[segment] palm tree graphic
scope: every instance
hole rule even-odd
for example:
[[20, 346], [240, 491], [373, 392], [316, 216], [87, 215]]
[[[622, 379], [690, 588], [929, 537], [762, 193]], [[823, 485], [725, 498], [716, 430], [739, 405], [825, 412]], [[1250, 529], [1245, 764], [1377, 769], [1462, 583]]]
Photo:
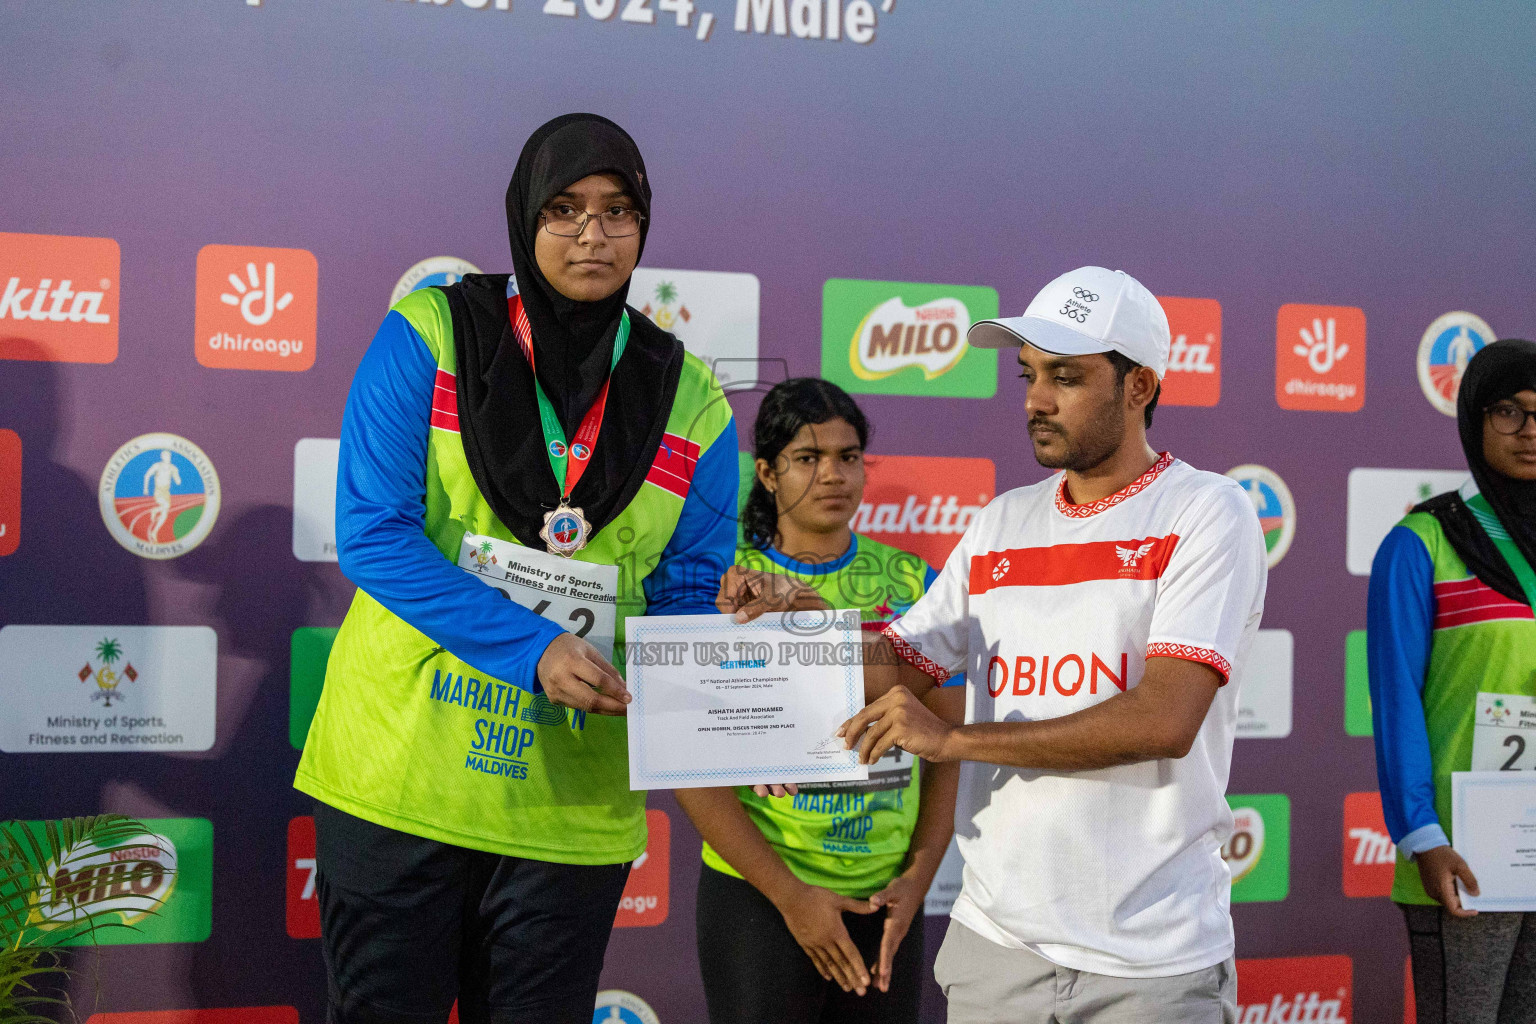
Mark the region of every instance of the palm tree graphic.
[[95, 645], [95, 652], [102, 662], [102, 667], [92, 673], [88, 664], [82, 672], [82, 681], [93, 676], [99, 691], [95, 696], [103, 700], [105, 706], [110, 707], [115, 696], [121, 698], [116, 692], [122, 677], [132, 681], [138, 676], [131, 664], [126, 664], [121, 678], [113, 666], [122, 656], [122, 645], [114, 638], [104, 638]]
[[656, 289], [656, 297], [658, 302], [664, 305], [674, 302], [677, 298], [677, 289], [671, 282], [660, 282]]

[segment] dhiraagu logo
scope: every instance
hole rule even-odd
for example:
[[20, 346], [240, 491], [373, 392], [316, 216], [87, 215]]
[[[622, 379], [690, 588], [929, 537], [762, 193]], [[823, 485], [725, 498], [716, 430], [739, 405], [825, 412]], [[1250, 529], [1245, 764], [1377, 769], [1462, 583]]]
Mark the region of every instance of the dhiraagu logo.
[[837, 279], [829, 279], [823, 288], [822, 375], [853, 393], [948, 397], [991, 398], [997, 390], [997, 351], [971, 348], [965, 338], [970, 325], [979, 320], [998, 316], [998, 294], [990, 287]]
[[1231, 902], [1271, 902], [1285, 899], [1289, 889], [1290, 801], [1284, 794], [1227, 795], [1234, 821], [1233, 833], [1220, 852], [1232, 875]]

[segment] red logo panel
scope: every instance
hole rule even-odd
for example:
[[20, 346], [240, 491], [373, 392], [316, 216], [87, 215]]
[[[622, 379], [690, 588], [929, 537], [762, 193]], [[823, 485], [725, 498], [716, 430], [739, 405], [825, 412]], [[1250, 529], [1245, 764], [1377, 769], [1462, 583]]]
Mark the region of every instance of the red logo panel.
[[0, 428], [0, 556], [12, 554], [17, 550], [20, 535], [22, 446], [19, 436], [12, 430]]
[[646, 813], [648, 836], [646, 851], [634, 862], [625, 887], [614, 927], [641, 927], [661, 925], [668, 916], [670, 867], [670, 819], [664, 810], [648, 809]]
[[124, 1012], [96, 1013], [87, 1018], [86, 1024], [300, 1024], [297, 1009], [288, 1005], [253, 1007]]
[[1238, 997], [1237, 1020], [1250, 1024], [1288, 1024], [1305, 1021], [1315, 1024], [1348, 1024], [1352, 1019], [1352, 962], [1350, 957], [1341, 955], [1237, 960]]
[[1283, 409], [1339, 412], [1354, 412], [1362, 408], [1365, 400], [1366, 316], [1360, 308], [1290, 304], [1280, 307], [1277, 318], [1277, 359], [1276, 398]]
[[120, 248], [114, 239], [10, 233], [0, 232], [0, 359], [103, 363], [114, 362], [118, 351]]
[[1215, 299], [1159, 297], [1158, 301], [1168, 317], [1171, 337], [1171, 346], [1167, 373], [1162, 383], [1160, 405], [1183, 406], [1215, 406], [1219, 402], [1221, 390], [1221, 306]]
[[287, 838], [286, 897], [286, 929], [289, 936], [296, 939], [318, 938], [321, 934], [319, 908], [316, 890], [316, 834], [314, 820], [310, 815], [290, 819]]
[[995, 467], [991, 460], [982, 458], [893, 456], [869, 456], [866, 465], [867, 472], [864, 498], [850, 525], [853, 530], [920, 557], [932, 567], [940, 569], [969, 524], [995, 494]]
[[1342, 887], [1345, 895], [1351, 897], [1384, 897], [1390, 895], [1396, 858], [1396, 849], [1386, 828], [1381, 800], [1378, 791], [1346, 794], [1344, 805]]
[[196, 266], [195, 355], [200, 364], [207, 367], [257, 370], [304, 371], [314, 364], [317, 323], [318, 266], [314, 255], [307, 250], [248, 246], [206, 245], [198, 252]]

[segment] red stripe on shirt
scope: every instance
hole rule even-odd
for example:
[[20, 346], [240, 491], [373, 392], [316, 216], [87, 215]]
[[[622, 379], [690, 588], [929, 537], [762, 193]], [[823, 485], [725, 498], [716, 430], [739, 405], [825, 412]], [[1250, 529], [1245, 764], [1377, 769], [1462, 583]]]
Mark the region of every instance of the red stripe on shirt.
[[668, 432], [664, 437], [645, 480], [683, 499], [687, 498], [700, 453], [699, 446], [686, 438]]
[[893, 629], [888, 626], [881, 631], [891, 642], [898, 656], [942, 684], [950, 677], [951, 673], [924, 655], [913, 645]]
[[1229, 680], [1231, 669], [1230, 662], [1213, 649], [1189, 645], [1169, 643], [1152, 643], [1147, 646], [1146, 657], [1169, 657], [1203, 663], [1217, 670], [1221, 674], [1223, 686]]
[[1511, 599], [1495, 591], [1475, 576], [1464, 580], [1438, 582], [1433, 585], [1436, 607], [1433, 628], [1437, 630], [1491, 621], [1531, 621], [1536, 618], [1531, 606]]
[[460, 431], [457, 408], [456, 375], [438, 369], [435, 377], [430, 420], [430, 426], [456, 433]]
[[1179, 539], [1175, 533], [1163, 537], [1057, 545], [1049, 547], [1009, 549], [972, 556], [969, 589], [973, 597], [998, 588], [1016, 586], [1059, 586], [1098, 580], [1156, 580], [1164, 574]]

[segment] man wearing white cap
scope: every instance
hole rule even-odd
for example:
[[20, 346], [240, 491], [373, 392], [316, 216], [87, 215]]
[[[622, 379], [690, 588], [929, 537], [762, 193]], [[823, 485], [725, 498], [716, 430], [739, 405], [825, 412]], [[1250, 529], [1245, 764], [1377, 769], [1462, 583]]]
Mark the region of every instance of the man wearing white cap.
[[[972, 345], [1019, 348], [1028, 430], [1038, 462], [1062, 473], [995, 498], [970, 526], [928, 593], [866, 651], [866, 686], [883, 695], [842, 727], [869, 764], [894, 744], [931, 761], [964, 761], [955, 821], [965, 879], [936, 968], [953, 1024], [988, 1022], [1232, 1022], [1236, 1013], [1229, 873], [1219, 853], [1233, 824], [1224, 797], [1238, 712], [1234, 685], [1260, 621], [1266, 582], [1266, 549], [1251, 502], [1236, 482], [1154, 451], [1145, 440], [1170, 350], [1167, 317], [1151, 293], [1123, 272], [1087, 266], [1052, 281], [1019, 317], [977, 323], [968, 334]], [[943, 720], [920, 701], [943, 705], [932, 683], [966, 672], [965, 724]]]

